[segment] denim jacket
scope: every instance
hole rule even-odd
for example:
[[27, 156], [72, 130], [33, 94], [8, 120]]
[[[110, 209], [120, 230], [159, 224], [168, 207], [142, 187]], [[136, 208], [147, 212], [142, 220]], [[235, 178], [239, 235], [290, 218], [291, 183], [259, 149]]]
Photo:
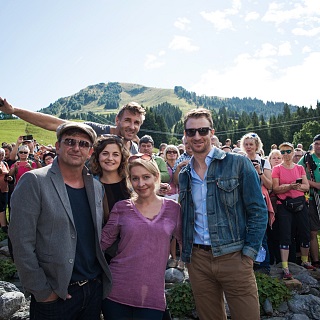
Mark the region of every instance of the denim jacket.
[[[212, 160], [208, 168], [207, 176], [206, 180], [207, 184], [207, 194], [206, 198], [207, 214], [209, 230], [213, 255], [218, 256], [242, 250], [243, 254], [248, 256], [254, 260], [261, 245], [262, 239], [266, 230], [268, 215], [266, 205], [262, 195], [259, 178], [250, 160], [246, 157], [236, 154], [226, 153], [219, 149], [215, 148]], [[195, 217], [193, 200], [190, 168], [189, 164], [182, 169], [179, 175], [179, 186], [180, 190], [179, 197], [182, 211], [183, 237], [182, 260], [190, 263], [194, 236], [194, 223]]]

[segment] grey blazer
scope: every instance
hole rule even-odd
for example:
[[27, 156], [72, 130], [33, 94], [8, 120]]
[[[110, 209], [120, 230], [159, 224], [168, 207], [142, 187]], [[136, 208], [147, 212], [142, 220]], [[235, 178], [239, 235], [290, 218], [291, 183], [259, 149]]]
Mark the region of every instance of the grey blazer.
[[[77, 236], [70, 203], [64, 181], [60, 171], [57, 158], [54, 159], [53, 165], [30, 171], [22, 176], [13, 193], [11, 200], [11, 219], [9, 229], [9, 235], [12, 242], [15, 263], [18, 270], [21, 283], [26, 290], [32, 293], [37, 301], [43, 301], [54, 291], [60, 298], [65, 299], [68, 292], [68, 287], [72, 274], [75, 258]], [[112, 280], [110, 271], [100, 247], [101, 232], [103, 220], [103, 203], [104, 187], [90, 175], [86, 168], [83, 168], [83, 177], [95, 228], [96, 256], [103, 270], [103, 297], [107, 296], [111, 289]]]

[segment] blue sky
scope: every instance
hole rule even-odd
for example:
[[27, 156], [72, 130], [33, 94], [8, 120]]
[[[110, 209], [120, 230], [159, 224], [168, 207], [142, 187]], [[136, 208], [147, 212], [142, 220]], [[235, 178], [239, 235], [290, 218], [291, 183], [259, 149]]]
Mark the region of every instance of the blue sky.
[[273, 1], [227, 0], [222, 1], [204, 0], [173, 0], [169, 1], [135, 0], [119, 1], [103, 0], [31, 0], [0, 0], [1, 27], [0, 32], [0, 96], [5, 97], [14, 105], [34, 110], [47, 106], [61, 97], [69, 96], [90, 85], [102, 82], [125, 82], [160, 88], [174, 88], [177, 84], [195, 93], [225, 97], [249, 97], [272, 101], [281, 101], [300, 106], [314, 106], [320, 98], [319, 82], [320, 68], [320, 0]]

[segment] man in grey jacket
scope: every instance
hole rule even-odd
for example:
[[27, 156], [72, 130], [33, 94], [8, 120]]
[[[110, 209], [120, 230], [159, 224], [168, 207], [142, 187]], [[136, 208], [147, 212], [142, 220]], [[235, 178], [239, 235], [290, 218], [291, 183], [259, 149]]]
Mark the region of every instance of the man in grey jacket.
[[111, 274], [100, 247], [100, 239], [103, 217], [103, 203], [104, 191], [102, 185], [89, 174], [84, 164], [92, 152], [92, 145], [97, 135], [91, 127], [81, 123], [68, 122], [58, 126], [56, 146], [57, 156], [52, 165], [24, 174], [17, 185], [11, 200], [12, 211], [9, 232], [13, 247], [13, 253], [21, 282], [26, 291], [31, 292], [30, 319], [100, 319], [101, 302], [111, 289]]

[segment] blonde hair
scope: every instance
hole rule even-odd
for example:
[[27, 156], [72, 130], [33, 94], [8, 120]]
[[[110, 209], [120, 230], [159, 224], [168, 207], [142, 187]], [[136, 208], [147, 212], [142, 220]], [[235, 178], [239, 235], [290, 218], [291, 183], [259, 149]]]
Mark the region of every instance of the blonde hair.
[[[151, 159], [152, 160], [144, 160], [140, 158], [138, 158], [134, 160], [130, 162], [129, 161], [128, 167], [129, 175], [127, 180], [129, 186], [130, 184], [132, 189], [131, 178], [131, 172], [132, 168], [139, 166], [141, 166], [144, 168], [154, 176], [156, 177], [156, 189], [157, 191], [160, 187], [160, 172], [157, 165], [155, 161]], [[137, 196], [134, 191], [132, 194], [132, 197], [137, 197]]]
[[244, 144], [246, 139], [251, 139], [255, 141], [256, 149], [256, 151], [259, 151], [263, 149], [263, 144], [260, 138], [256, 133], [251, 132], [246, 134], [241, 138], [240, 143], [240, 148], [244, 151], [245, 151]]
[[167, 146], [164, 151], [164, 159], [166, 162], [167, 158], [167, 152], [173, 150], [177, 152], [177, 157], [181, 156], [180, 155], [179, 149], [174, 145], [167, 145]]

